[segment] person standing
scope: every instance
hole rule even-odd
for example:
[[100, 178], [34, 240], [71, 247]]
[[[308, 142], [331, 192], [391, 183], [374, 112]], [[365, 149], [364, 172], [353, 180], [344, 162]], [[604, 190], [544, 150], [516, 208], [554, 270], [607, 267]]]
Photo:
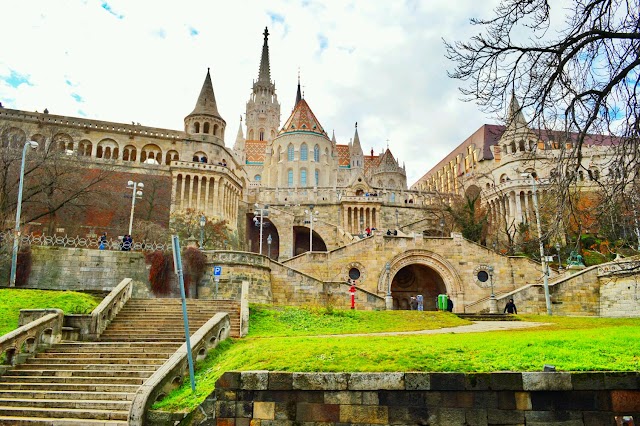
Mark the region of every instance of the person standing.
[[100, 250], [104, 250], [106, 248], [107, 240], [107, 232], [104, 232], [99, 239], [99, 248]]
[[416, 296], [417, 304], [417, 310], [419, 311], [423, 311], [424, 309], [424, 302], [423, 295], [419, 294]]
[[517, 314], [517, 308], [515, 304], [513, 299], [509, 299], [509, 300], [504, 309], [503, 313], [513, 314]]
[[416, 297], [412, 296], [410, 298], [410, 309], [413, 310], [417, 310], [418, 306], [418, 301], [417, 303]]

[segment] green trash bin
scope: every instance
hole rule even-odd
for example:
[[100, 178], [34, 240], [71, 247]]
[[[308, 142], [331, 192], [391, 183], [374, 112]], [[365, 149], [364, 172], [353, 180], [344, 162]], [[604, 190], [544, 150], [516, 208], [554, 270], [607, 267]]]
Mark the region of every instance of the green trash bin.
[[448, 298], [447, 294], [441, 294], [437, 296], [437, 304], [438, 310], [445, 311], [447, 310], [448, 304]]

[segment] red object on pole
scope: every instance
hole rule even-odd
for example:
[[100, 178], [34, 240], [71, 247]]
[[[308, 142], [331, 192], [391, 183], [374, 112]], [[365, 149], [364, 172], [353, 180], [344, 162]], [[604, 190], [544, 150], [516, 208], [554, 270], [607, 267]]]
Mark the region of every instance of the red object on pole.
[[355, 309], [355, 298], [356, 288], [354, 283], [352, 283], [352, 284], [349, 291], [351, 294], [351, 309]]

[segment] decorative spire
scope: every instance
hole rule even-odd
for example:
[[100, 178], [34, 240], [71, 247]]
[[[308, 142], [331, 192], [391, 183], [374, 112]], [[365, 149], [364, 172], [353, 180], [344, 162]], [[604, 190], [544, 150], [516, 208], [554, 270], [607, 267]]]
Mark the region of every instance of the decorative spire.
[[332, 136], [331, 140], [334, 144], [336, 143], [335, 130], [332, 131]]
[[515, 93], [512, 93], [510, 103], [508, 108], [507, 121], [508, 124], [512, 124], [518, 127], [525, 128], [527, 127], [527, 123], [522, 112], [522, 110], [516, 98]]
[[271, 83], [270, 74], [269, 53], [268, 40], [269, 32], [266, 26], [264, 32], [264, 41], [263, 45], [260, 65], [258, 82]]
[[354, 150], [358, 150], [355, 152], [359, 152], [362, 156], [362, 148], [361, 148], [359, 136], [357, 126], [357, 121], [355, 124], [355, 134], [353, 140], [353, 144]]
[[301, 88], [300, 79], [300, 70], [298, 70], [298, 81], [297, 88], [296, 99], [294, 107], [302, 100]]
[[199, 96], [194, 109], [190, 115], [208, 115], [221, 118], [217, 108], [213, 87], [210, 74], [210, 69], [209, 67]]

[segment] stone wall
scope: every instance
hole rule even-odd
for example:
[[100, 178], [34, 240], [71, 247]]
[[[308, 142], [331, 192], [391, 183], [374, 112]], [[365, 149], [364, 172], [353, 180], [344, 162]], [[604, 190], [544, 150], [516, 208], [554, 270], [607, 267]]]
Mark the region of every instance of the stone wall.
[[[224, 299], [240, 300], [242, 281], [247, 281], [249, 285], [249, 302], [254, 303], [261, 303], [270, 304], [272, 300], [272, 293], [270, 275], [270, 263], [268, 257], [253, 253], [245, 252], [221, 251], [205, 252], [207, 259], [206, 268], [202, 278], [198, 284], [198, 298], [205, 299], [219, 298]], [[217, 288], [217, 295], [213, 271], [214, 266], [222, 266], [222, 273]]]
[[201, 423], [206, 416], [210, 424], [227, 425], [295, 425], [402, 424], [423, 424], [432, 426], [457, 425], [481, 426], [494, 425], [560, 426], [602, 426], [615, 425], [615, 416], [631, 416], [640, 419], [640, 375], [636, 372], [514, 372], [468, 374], [460, 373], [302, 373], [248, 371], [244, 372], [227, 372], [216, 382], [216, 389], [199, 408], [192, 424]]
[[70, 248], [39, 246], [32, 246], [32, 264], [28, 287], [44, 289], [65, 290], [91, 290], [110, 291], [124, 278], [130, 278], [148, 285], [148, 271], [143, 252], [101, 250], [80, 248]]

